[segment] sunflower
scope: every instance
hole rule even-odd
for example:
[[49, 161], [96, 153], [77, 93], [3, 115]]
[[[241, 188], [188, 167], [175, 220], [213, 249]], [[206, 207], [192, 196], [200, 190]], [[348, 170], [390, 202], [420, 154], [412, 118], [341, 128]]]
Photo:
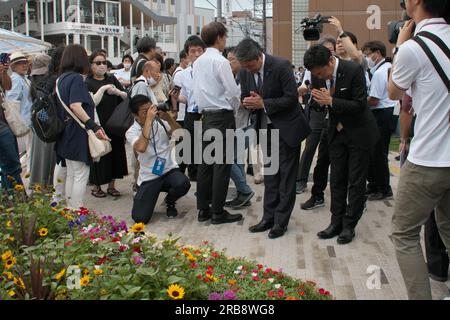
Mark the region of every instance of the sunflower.
[[25, 285], [23, 280], [21, 279], [23, 278], [14, 278], [14, 283], [18, 286], [23, 289], [25, 289]]
[[8, 280], [12, 280], [14, 279], [14, 275], [10, 272], [3, 272], [2, 275], [6, 277]]
[[12, 226], [12, 220], [11, 222], [10, 220], [6, 222], [6, 226], [7, 228], [11, 228]]
[[4, 261], [10, 259], [12, 257], [12, 253], [11, 250], [7, 250], [9, 251], [4, 252], [1, 257], [2, 257], [3, 262]]
[[103, 270], [101, 269], [95, 269], [94, 272], [95, 275], [98, 276], [103, 274]]
[[55, 278], [58, 282], [65, 274], [66, 270], [65, 268], [61, 270], [55, 277]]
[[23, 191], [24, 190], [24, 186], [20, 184], [18, 184], [13, 188], [17, 191]]
[[179, 286], [176, 284], [172, 284], [167, 290], [168, 296], [174, 300], [179, 300], [184, 298], [185, 292], [184, 288]]
[[42, 192], [42, 188], [40, 184], [36, 184], [34, 188], [34, 190], [36, 193], [40, 193]]
[[7, 269], [9, 269], [13, 267], [16, 263], [16, 258], [14, 257], [10, 257], [9, 259], [4, 262], [4, 267]]
[[8, 290], [8, 295], [11, 297], [13, 297], [17, 294], [12, 290], [10, 290], [9, 292]]
[[40, 236], [42, 237], [46, 237], [48, 234], [48, 229], [46, 228], [42, 228], [38, 231]]
[[100, 295], [104, 296], [102, 295], [106, 295], [109, 293], [104, 289], [103, 288], [100, 292]]
[[85, 287], [89, 284], [90, 280], [90, 277], [86, 275], [82, 277], [80, 281], [80, 285], [84, 287]]
[[83, 275], [85, 276], [89, 276], [90, 275], [90, 271], [88, 269], [84, 269], [83, 271]]
[[7, 238], [9, 239], [8, 240], [12, 242], [15, 241], [15, 237], [11, 236]]
[[137, 223], [132, 226], [131, 231], [134, 233], [140, 233], [144, 231], [145, 227], [144, 223]]

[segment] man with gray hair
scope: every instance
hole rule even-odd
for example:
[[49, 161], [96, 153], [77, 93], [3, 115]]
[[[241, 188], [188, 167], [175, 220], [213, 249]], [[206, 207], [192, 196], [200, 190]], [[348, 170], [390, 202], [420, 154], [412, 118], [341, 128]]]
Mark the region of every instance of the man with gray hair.
[[268, 140], [267, 152], [263, 157], [268, 158], [272, 157], [273, 144], [271, 145], [271, 136], [276, 130], [280, 131], [278, 144], [279, 148], [279, 163], [283, 164], [275, 174], [266, 174], [264, 180], [265, 185], [264, 206], [264, 211], [262, 219], [257, 225], [250, 227], [249, 232], [258, 233], [269, 230], [269, 239], [279, 238], [285, 234], [296, 199], [295, 192], [296, 173], [298, 169], [300, 153], [301, 142], [310, 132], [298, 101], [297, 86], [290, 61], [263, 53], [260, 46], [254, 40], [247, 38], [242, 41], [236, 49], [235, 54], [242, 67], [240, 72], [242, 105], [252, 111], [256, 119], [256, 130], [267, 130]]

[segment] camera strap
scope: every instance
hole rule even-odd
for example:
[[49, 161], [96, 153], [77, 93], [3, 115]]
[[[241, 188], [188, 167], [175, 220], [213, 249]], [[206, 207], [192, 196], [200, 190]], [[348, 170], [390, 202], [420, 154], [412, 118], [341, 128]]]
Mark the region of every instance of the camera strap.
[[446, 55], [449, 60], [450, 58], [450, 50], [440, 38], [435, 35], [431, 33], [426, 31], [422, 31], [416, 35], [413, 39], [416, 42], [420, 45], [432, 63], [447, 88], [450, 94], [450, 81], [442, 67], [430, 49], [421, 37], [421, 36], [426, 38], [434, 42]]

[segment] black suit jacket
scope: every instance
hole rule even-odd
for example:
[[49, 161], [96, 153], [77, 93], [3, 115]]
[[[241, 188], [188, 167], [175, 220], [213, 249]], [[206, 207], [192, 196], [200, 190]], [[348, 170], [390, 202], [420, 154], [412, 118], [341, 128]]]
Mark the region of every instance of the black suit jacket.
[[[362, 149], [372, 149], [379, 138], [379, 131], [374, 117], [368, 106], [367, 99], [367, 88], [365, 74], [362, 66], [353, 62], [340, 59], [336, 76], [335, 91], [332, 106], [330, 110], [329, 137], [330, 143], [336, 135], [338, 123], [342, 123], [345, 133], [355, 145]], [[326, 83], [312, 76], [312, 84], [315, 89], [326, 88]]]
[[[309, 135], [310, 129], [305, 117], [303, 109], [298, 101], [297, 87], [291, 64], [287, 60], [280, 58], [271, 56], [266, 54], [265, 59], [263, 83], [263, 92], [259, 93], [264, 100], [265, 109], [275, 129], [279, 129], [280, 133], [280, 138], [289, 146], [293, 148], [298, 147], [301, 142]], [[250, 95], [251, 91], [258, 92], [254, 74], [242, 68], [239, 75], [241, 86], [242, 96], [242, 100]], [[261, 119], [265, 114], [264, 110], [256, 110], [257, 124], [257, 129], [261, 129]]]

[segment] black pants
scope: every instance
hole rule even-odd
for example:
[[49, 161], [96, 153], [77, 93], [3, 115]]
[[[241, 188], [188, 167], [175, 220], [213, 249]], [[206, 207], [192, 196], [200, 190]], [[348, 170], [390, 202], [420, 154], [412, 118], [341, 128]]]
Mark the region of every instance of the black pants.
[[391, 191], [390, 180], [389, 159], [388, 161], [389, 147], [393, 130], [393, 114], [394, 108], [385, 108], [387, 109], [372, 110], [374, 116], [377, 122], [380, 134], [380, 137], [374, 149], [370, 159], [368, 181], [369, 183], [367, 189], [373, 192], [378, 192], [387, 193]]
[[330, 151], [331, 169], [331, 209], [332, 217], [331, 222], [336, 225], [346, 228], [355, 228], [363, 213], [364, 209], [364, 205], [367, 199], [365, 193], [368, 168], [369, 165], [370, 151], [362, 149], [354, 145], [349, 137], [347, 136], [344, 128], [340, 133], [336, 132], [336, 134], [329, 146]]
[[[296, 201], [296, 190], [295, 192], [296, 176], [294, 173], [298, 172], [301, 144], [296, 148], [289, 147], [280, 136], [279, 147], [279, 171], [274, 175], [265, 175], [264, 180], [265, 187], [264, 200], [264, 213], [263, 220], [270, 221], [283, 227], [287, 227]], [[272, 155], [271, 137], [270, 136], [272, 125], [269, 125], [268, 136], [268, 156]]]
[[441, 281], [445, 281], [448, 279], [449, 265], [449, 256], [447, 252], [446, 248], [440, 236], [436, 222], [435, 217], [435, 212], [433, 211], [430, 216], [430, 218], [425, 225], [425, 235], [424, 233], [427, 262], [428, 270], [434, 279]]
[[312, 195], [317, 198], [324, 199], [324, 192], [327, 186], [328, 182], [328, 175], [330, 164], [329, 144], [328, 139], [328, 132], [326, 128], [322, 132], [322, 136], [320, 141], [317, 162], [316, 166], [314, 170], [313, 177], [314, 184], [312, 188]]
[[[226, 164], [226, 146], [230, 144], [234, 145], [234, 136], [232, 141], [226, 141], [226, 130], [235, 130], [235, 120], [233, 111], [224, 110], [217, 112], [203, 112], [203, 131], [211, 129], [216, 129], [220, 131], [224, 140], [224, 150], [223, 154], [224, 158], [222, 164], [206, 164], [202, 156], [202, 164], [198, 166], [197, 183], [197, 206], [198, 210], [210, 210], [209, 205], [211, 202], [211, 212], [214, 214], [222, 214], [226, 198], [230, 180], [231, 164]], [[203, 144], [202, 155], [205, 150], [213, 141], [205, 141]]]
[[137, 192], [134, 198], [132, 213], [132, 217], [135, 222], [138, 223], [142, 222], [146, 224], [151, 220], [158, 198], [161, 192], [167, 192], [166, 202], [169, 204], [175, 204], [176, 201], [188, 193], [191, 186], [187, 177], [178, 169], [174, 169], [158, 179], [142, 183]]
[[320, 141], [323, 130], [326, 126], [326, 119], [325, 121], [326, 112], [318, 112], [313, 109], [310, 109], [310, 118], [309, 122], [312, 130], [311, 133], [306, 140], [305, 148], [301, 156], [300, 164], [297, 176], [297, 181], [307, 184], [308, 180], [310, 171], [313, 159]]
[[186, 113], [184, 123], [184, 129], [186, 129], [189, 133], [191, 137], [191, 158], [188, 164], [186, 164], [188, 169], [188, 174], [190, 178], [195, 178], [197, 177], [198, 165], [196, 165], [194, 159], [195, 149], [195, 145], [194, 126], [196, 121], [200, 121], [201, 119], [201, 114], [197, 113]]

